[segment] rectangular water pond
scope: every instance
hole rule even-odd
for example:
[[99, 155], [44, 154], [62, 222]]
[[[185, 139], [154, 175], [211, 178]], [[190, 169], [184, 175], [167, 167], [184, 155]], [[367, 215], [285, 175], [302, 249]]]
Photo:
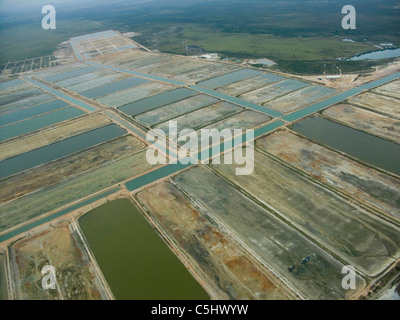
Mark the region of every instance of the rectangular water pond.
[[80, 95], [93, 99], [98, 97], [103, 96], [132, 87], [134, 87], [148, 82], [150, 81], [142, 78], [134, 77], [130, 77], [132, 78], [129, 78], [110, 83], [94, 88], [90, 89], [86, 91], [80, 92]]
[[113, 81], [123, 78], [123, 75], [118, 73], [114, 73], [116, 74], [111, 74], [99, 77], [92, 80], [86, 81], [85, 82], [73, 85], [67, 87], [69, 91], [77, 92], [81, 92], [104, 85], [105, 84], [111, 83]]
[[2, 106], [13, 103], [18, 101], [29, 97], [33, 97], [39, 95], [43, 93], [40, 89], [34, 88], [30, 88], [25, 90], [19, 91], [12, 93], [0, 95], [1, 97], [0, 102], [0, 106]]
[[400, 145], [390, 141], [372, 135], [343, 125], [326, 119], [321, 117], [312, 117], [298, 122], [293, 125], [293, 130], [310, 138], [320, 142], [328, 146], [346, 153], [370, 164], [376, 166], [393, 173], [400, 175], [400, 168], [399, 164], [400, 154]]
[[15, 137], [38, 130], [51, 125], [83, 115], [86, 113], [80, 109], [71, 106], [66, 108], [65, 108], [33, 118], [18, 122], [19, 123], [11, 124], [6, 126], [0, 127], [0, 141], [2, 141]]
[[33, 106], [37, 104], [45, 102], [51, 100], [53, 100], [55, 97], [46, 93], [42, 93], [42, 94], [31, 97], [29, 97], [7, 104], [0, 107], [0, 115], [15, 111]]
[[290, 92], [298, 90], [310, 85], [308, 83], [297, 80], [291, 79], [286, 79], [265, 87], [243, 94], [240, 98], [247, 100], [254, 103], [261, 104], [271, 101]]
[[0, 85], [0, 90], [15, 86], [23, 84], [25, 84], [25, 82], [23, 80], [19, 79], [9, 80], [11, 81], [1, 82]]
[[258, 75], [262, 74], [262, 72], [251, 69], [244, 69], [230, 73], [217, 77], [203, 81], [198, 83], [199, 86], [201, 86], [205, 87], [209, 89], [214, 89], [242, 80], [254, 77]]
[[0, 118], [0, 126], [6, 125], [15, 122], [23, 120], [59, 109], [67, 106], [68, 104], [61, 100], [55, 100], [37, 105], [36, 106], [20, 110], [3, 115]]
[[154, 125], [179, 116], [202, 108], [216, 103], [220, 100], [213, 97], [203, 94], [199, 94], [201, 95], [194, 96], [159, 108], [142, 114], [136, 117], [136, 120], [148, 125]]
[[153, 96], [128, 104], [119, 107], [119, 110], [129, 115], [134, 116], [147, 111], [153, 110], [159, 107], [181, 100], [188, 98], [197, 94], [196, 91], [185, 88], [180, 88], [166, 92]]
[[209, 299], [208, 295], [181, 262], [142, 216], [138, 209], [127, 199], [120, 199], [108, 203], [97, 208], [82, 216], [79, 220], [79, 224], [116, 299], [148, 300], [176, 300]]
[[91, 131], [54, 143], [28, 152], [0, 161], [0, 179], [11, 175], [34, 167], [69, 155], [120, 136], [121, 136], [127, 132], [116, 124], [109, 124], [109, 125], [95, 129]]
[[274, 110], [280, 111], [285, 114], [306, 106], [337, 93], [337, 90], [325, 87], [314, 85], [312, 86], [306, 87], [297, 91], [295, 91], [269, 102], [265, 106]]
[[217, 91], [223, 93], [233, 96], [238, 96], [245, 93], [258, 89], [267, 85], [273, 82], [277, 82], [285, 78], [277, 75], [271, 74], [263, 74], [263, 75], [246, 79], [241, 81], [232, 83], [224, 86], [217, 89]]
[[75, 77], [93, 72], [99, 69], [98, 67], [88, 66], [89, 67], [84, 67], [76, 70], [70, 71], [68, 71], [64, 73], [59, 74], [44, 78], [45, 81], [50, 82], [56, 82], [67, 79]]

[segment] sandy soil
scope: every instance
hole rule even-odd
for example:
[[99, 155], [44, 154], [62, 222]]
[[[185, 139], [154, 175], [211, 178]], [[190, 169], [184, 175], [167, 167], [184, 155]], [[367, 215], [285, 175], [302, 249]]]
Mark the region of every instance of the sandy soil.
[[[107, 295], [79, 239], [68, 222], [61, 222], [43, 230], [40, 232], [24, 238], [14, 243], [9, 247], [11, 268], [14, 280], [14, 293], [16, 299], [51, 300], [75, 300], [82, 299], [91, 300], [106, 299]], [[44, 265], [52, 265], [56, 271], [56, 276], [57, 288], [53, 290], [52, 289], [44, 290], [42, 286], [42, 280], [44, 276], [41, 272]]]
[[376, 67], [375, 71], [364, 76], [360, 76], [359, 74], [346, 74], [342, 75], [340, 79], [327, 79], [326, 75], [308, 76], [301, 76], [301, 78], [319, 83], [327, 86], [333, 88], [343, 91], [351, 89], [372, 81], [379, 79], [396, 72], [400, 72], [400, 60], [391, 63], [385, 66]]
[[207, 286], [217, 293], [218, 298], [241, 299], [285, 299], [292, 296], [276, 285], [277, 280], [260, 269], [242, 249], [228, 236], [223, 234], [216, 226], [211, 223], [195, 209], [180, 191], [169, 182], [163, 182], [140, 191], [136, 196], [139, 202], [151, 216], [155, 218], [161, 227], [167, 234], [191, 260], [203, 276]]

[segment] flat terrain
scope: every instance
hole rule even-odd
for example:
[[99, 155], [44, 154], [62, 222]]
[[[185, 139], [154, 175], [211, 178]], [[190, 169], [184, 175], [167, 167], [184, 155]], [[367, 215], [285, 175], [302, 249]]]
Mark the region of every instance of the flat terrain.
[[221, 231], [219, 227], [200, 212], [194, 206], [179, 189], [170, 182], [162, 182], [138, 192], [135, 196], [143, 208], [155, 220], [171, 239], [175, 243], [181, 248], [205, 283], [214, 292], [215, 298], [226, 299], [285, 299], [287, 293], [274, 284], [277, 280], [263, 270], [254, 263], [235, 241]]
[[[55, 225], [46, 230], [22, 239], [16, 242], [9, 247], [11, 269], [13, 274], [14, 284], [15, 298], [19, 300], [79, 300], [83, 299], [88, 300], [97, 300], [106, 298], [100, 281], [78, 236], [68, 223], [64, 222]], [[44, 276], [41, 272], [43, 267], [50, 264], [55, 267], [56, 271], [57, 290], [44, 290], [42, 287], [42, 279]]]
[[[3, 212], [2, 220], [0, 224], [0, 232], [18, 224], [22, 223], [85, 197], [121, 182], [131, 177], [138, 175], [151, 169], [153, 167], [145, 160], [146, 152], [144, 151], [116, 161], [105, 166], [97, 168], [84, 174], [66, 180], [20, 198], [4, 204], [0, 204], [1, 211]], [[125, 171], [120, 169], [125, 167]]]
[[6, 280], [5, 267], [5, 263], [4, 254], [0, 254], [0, 300], [7, 300], [8, 298], [7, 285]]
[[214, 166], [218, 172], [273, 210], [283, 219], [293, 224], [303, 232], [309, 235], [315, 240], [364, 273], [371, 276], [377, 275], [398, 258], [400, 253], [400, 234], [398, 228], [377, 219], [360, 208], [347, 202], [326, 189], [311, 183], [301, 176], [290, 170], [274, 162], [259, 152], [255, 152], [255, 170], [251, 176], [236, 176], [234, 171], [235, 165], [224, 165]]
[[[268, 268], [292, 286], [304, 297], [314, 299], [335, 299], [344, 298], [354, 293], [354, 291], [344, 291], [340, 285], [340, 271], [342, 267], [341, 263], [327, 254], [321, 249], [313, 244], [302, 235], [287, 224], [282, 221], [269, 211], [263, 208], [241, 193], [234, 187], [209, 170], [201, 167], [196, 167], [174, 177], [173, 181], [188, 194], [199, 207], [201, 211], [243, 245], [253, 254]], [[363, 278], [357, 278], [357, 291], [365, 285]], [[263, 189], [257, 184], [258, 191]]]
[[[176, 118], [172, 120], [177, 121], [178, 125], [178, 131], [185, 129], [192, 129], [196, 130], [201, 128], [209, 124], [232, 115], [244, 109], [240, 107], [226, 102], [221, 102], [210, 106]], [[161, 129], [165, 131], [163, 132], [168, 132], [169, 121], [155, 126], [156, 129]]]
[[79, 224], [91, 249], [95, 255], [99, 265], [112, 290], [115, 297], [122, 300], [131, 299], [139, 300], [148, 299], [162, 299], [176, 300], [185, 299], [190, 300], [194, 299], [207, 300], [209, 296], [180, 261], [141, 215], [138, 209], [133, 205], [129, 199], [118, 199], [107, 203], [87, 213], [79, 219]]
[[68, 138], [107, 124], [112, 123], [103, 114], [98, 114], [68, 122], [62, 125], [47, 130], [43, 130], [35, 134], [12, 141], [1, 144], [2, 150], [0, 157], [1, 160], [39, 148]]
[[312, 104], [320, 100], [322, 100], [336, 93], [336, 90], [324, 87], [316, 86], [313, 86], [298, 90], [283, 96], [283, 97], [274, 100], [265, 104], [266, 107], [273, 109], [285, 114], [294, 111], [298, 109]]
[[377, 88], [372, 91], [374, 91], [379, 94], [380, 94], [393, 97], [399, 99], [400, 99], [400, 94], [399, 90], [400, 84], [400, 80], [397, 80], [383, 86]]
[[400, 144], [400, 120], [393, 119], [373, 112], [346, 104], [340, 104], [327, 109], [323, 113], [323, 115], [346, 124], [360, 130], [391, 140]]
[[398, 220], [400, 219], [400, 180], [361, 164], [342, 155], [288, 131], [279, 131], [256, 141], [256, 147], [278, 157], [293, 166], [307, 173], [314, 178], [327, 184], [377, 209]]
[[294, 123], [293, 130], [302, 135], [319, 143], [344, 153], [364, 163], [384, 170], [399, 176], [400, 174], [400, 168], [397, 161], [400, 157], [400, 145], [396, 143], [353, 128], [320, 116], [311, 116]]
[[398, 107], [400, 104], [400, 100], [394, 98], [376, 94], [371, 92], [367, 92], [347, 100], [351, 103], [371, 110], [371, 111], [381, 113], [390, 117], [400, 120], [400, 116], [398, 111]]
[[264, 75], [260, 76], [241, 81], [237, 82], [218, 88], [217, 91], [226, 94], [233, 96], [239, 96], [243, 94], [260, 88], [269, 84], [283, 79], [283, 77], [277, 75], [269, 74]]
[[125, 136], [113, 140], [92, 148], [82, 151], [56, 161], [33, 168], [6, 179], [0, 185], [1, 202], [3, 202], [17, 198], [38, 189], [54, 184], [70, 177], [78, 175], [95, 169], [129, 156], [144, 149], [145, 144], [132, 136]]
[[135, 117], [135, 119], [144, 124], [151, 126], [169, 120], [173, 119], [181, 115], [192, 112], [196, 110], [217, 103], [218, 99], [208, 96], [208, 95], [201, 94], [193, 97], [189, 98], [170, 104], [142, 114]]
[[310, 84], [300, 81], [291, 79], [287, 79], [276, 83], [277, 84], [272, 84], [263, 88], [252, 91], [242, 95], [240, 98], [244, 99], [251, 102], [258, 104], [264, 104], [286, 94], [291, 92], [308, 86]]
[[[348, 76], [352, 87], [330, 85], [325, 79], [333, 60], [340, 68], [343, 63], [328, 52], [333, 40], [342, 50], [373, 46], [360, 38], [351, 42], [318, 36], [316, 30], [303, 36], [252, 33], [251, 38], [281, 40], [281, 48], [291, 41], [304, 45], [312, 39], [321, 44], [326, 40], [325, 55], [332, 55], [326, 63], [324, 79], [298, 77], [277, 72], [275, 67], [255, 68], [249, 60], [222, 57], [212, 61], [188, 55], [205, 53], [204, 48], [190, 45], [192, 40], [179, 39], [180, 47], [188, 57], [150, 51], [117, 32], [107, 31], [75, 38], [69, 41], [77, 62], [23, 75], [15, 80], [0, 78], [0, 133], [1, 137], [0, 212], [0, 254], [11, 252], [11, 297], [33, 297], [38, 299], [113, 298], [97, 266], [101, 269], [116, 298], [133, 297], [139, 299], [147, 297], [187, 297], [193, 293], [217, 299], [359, 299], [367, 294], [371, 296], [392, 277], [400, 257], [400, 187], [397, 161], [400, 143], [398, 108], [398, 76], [395, 64], [364, 77], [365, 73]], [[255, 169], [250, 176], [237, 176], [234, 170], [241, 165], [179, 165], [153, 166], [148, 163], [146, 133], [153, 127], [169, 132], [168, 120], [176, 120], [180, 129], [255, 129]], [[46, 261], [54, 262], [64, 270], [70, 261], [77, 267], [59, 275], [64, 289], [50, 294], [41, 292], [37, 271]], [[348, 291], [341, 288], [342, 266], [350, 264], [357, 269], [356, 289]], [[89, 250], [74, 219], [104, 202], [122, 197], [130, 199], [113, 201], [87, 214], [80, 220], [93, 252]], [[308, 62], [299, 62], [299, 69], [309, 64], [314, 67], [322, 63], [315, 48], [309, 47]], [[278, 64], [297, 63], [302, 48], [295, 46], [299, 52], [287, 51]], [[215, 30], [227, 37], [222, 42], [250, 35], [226, 30]], [[186, 33], [184, 24], [164, 31], [178, 36]], [[58, 113], [76, 109], [79, 114], [69, 117]], [[207, 34], [201, 34], [197, 40], [206, 41]], [[380, 76], [386, 77], [359, 87]], [[237, 52], [250, 48], [238, 47]], [[80, 270], [90, 270], [82, 276]]]

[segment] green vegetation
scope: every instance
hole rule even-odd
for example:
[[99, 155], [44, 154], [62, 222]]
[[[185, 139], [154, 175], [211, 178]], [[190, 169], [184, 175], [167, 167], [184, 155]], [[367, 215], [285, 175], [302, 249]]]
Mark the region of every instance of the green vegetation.
[[[377, 50], [374, 46], [384, 42], [391, 42], [396, 46], [400, 45], [400, 10], [393, 0], [376, 1], [372, 0], [357, 1], [354, 5], [357, 10], [357, 30], [345, 30], [341, 28], [342, 6], [349, 4], [347, 0], [314, 1], [309, 0], [299, 1], [294, 0], [282, 1], [275, 0], [263, 1], [237, 1], [227, 0], [205, 1], [196, 0], [180, 1], [175, 0], [134, 2], [119, 0], [114, 2], [84, 9], [80, 8], [83, 4], [67, 7], [57, 18], [57, 30], [42, 30], [40, 26], [41, 15], [31, 13], [31, 19], [19, 20], [11, 16], [0, 15], [0, 20], [2, 51], [0, 55], [0, 65], [10, 59], [17, 60], [52, 53], [59, 43], [77, 35], [109, 29], [113, 29], [122, 32], [133, 31], [143, 33], [134, 39], [151, 49], [173, 53], [186, 54], [186, 45], [201, 48], [208, 52], [218, 52], [230, 57], [241, 58], [269, 58], [278, 62], [278, 68], [284, 71], [304, 74], [323, 73], [338, 73], [337, 66], [344, 72], [352, 72], [369, 69], [383, 62], [359, 61], [346, 62], [335, 60], [341, 57], [350, 57], [357, 54]], [[342, 42], [343, 38], [349, 38], [357, 42]]]
[[208, 52], [218, 52], [223, 53], [229, 56], [252, 58], [259, 58], [266, 57], [276, 60], [285, 60], [289, 61], [304, 60], [308, 60], [335, 59], [339, 57], [348, 57], [363, 52], [375, 50], [371, 44], [344, 42], [338, 37], [327, 38], [323, 37], [304, 37], [288, 38], [266, 34], [225, 33], [213, 28], [199, 25], [188, 24], [178, 29], [167, 25], [162, 33], [153, 33], [148, 30], [145, 35], [135, 38], [140, 42], [145, 45], [173, 53], [185, 54], [185, 46], [182, 41], [188, 39], [188, 45], [193, 45], [201, 47]]
[[96, 32], [102, 28], [100, 23], [84, 20], [73, 19], [69, 20], [57, 20], [57, 30], [42, 30], [40, 21], [21, 24], [14, 27], [5, 27], [1, 24], [0, 41], [2, 48], [0, 52], [0, 64], [6, 63], [10, 60], [11, 61], [19, 60], [52, 54], [60, 43], [69, 39], [69, 38], [87, 33]]

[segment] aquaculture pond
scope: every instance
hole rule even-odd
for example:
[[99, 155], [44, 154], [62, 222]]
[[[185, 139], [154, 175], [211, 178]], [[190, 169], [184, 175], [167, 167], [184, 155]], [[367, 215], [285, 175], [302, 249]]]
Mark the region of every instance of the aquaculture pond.
[[400, 168], [399, 164], [400, 154], [400, 145], [395, 143], [372, 135], [343, 125], [326, 119], [321, 117], [312, 117], [301, 121], [293, 125], [293, 129], [297, 132], [333, 148], [341, 151], [370, 164], [379, 167], [395, 174], [400, 175]]
[[187, 300], [196, 299], [209, 299], [209, 296], [146, 220], [132, 202], [127, 199], [119, 199], [105, 204], [89, 212], [79, 219], [79, 224], [116, 299], [133, 299], [138, 300], [147, 299], [174, 300], [183, 299]]

